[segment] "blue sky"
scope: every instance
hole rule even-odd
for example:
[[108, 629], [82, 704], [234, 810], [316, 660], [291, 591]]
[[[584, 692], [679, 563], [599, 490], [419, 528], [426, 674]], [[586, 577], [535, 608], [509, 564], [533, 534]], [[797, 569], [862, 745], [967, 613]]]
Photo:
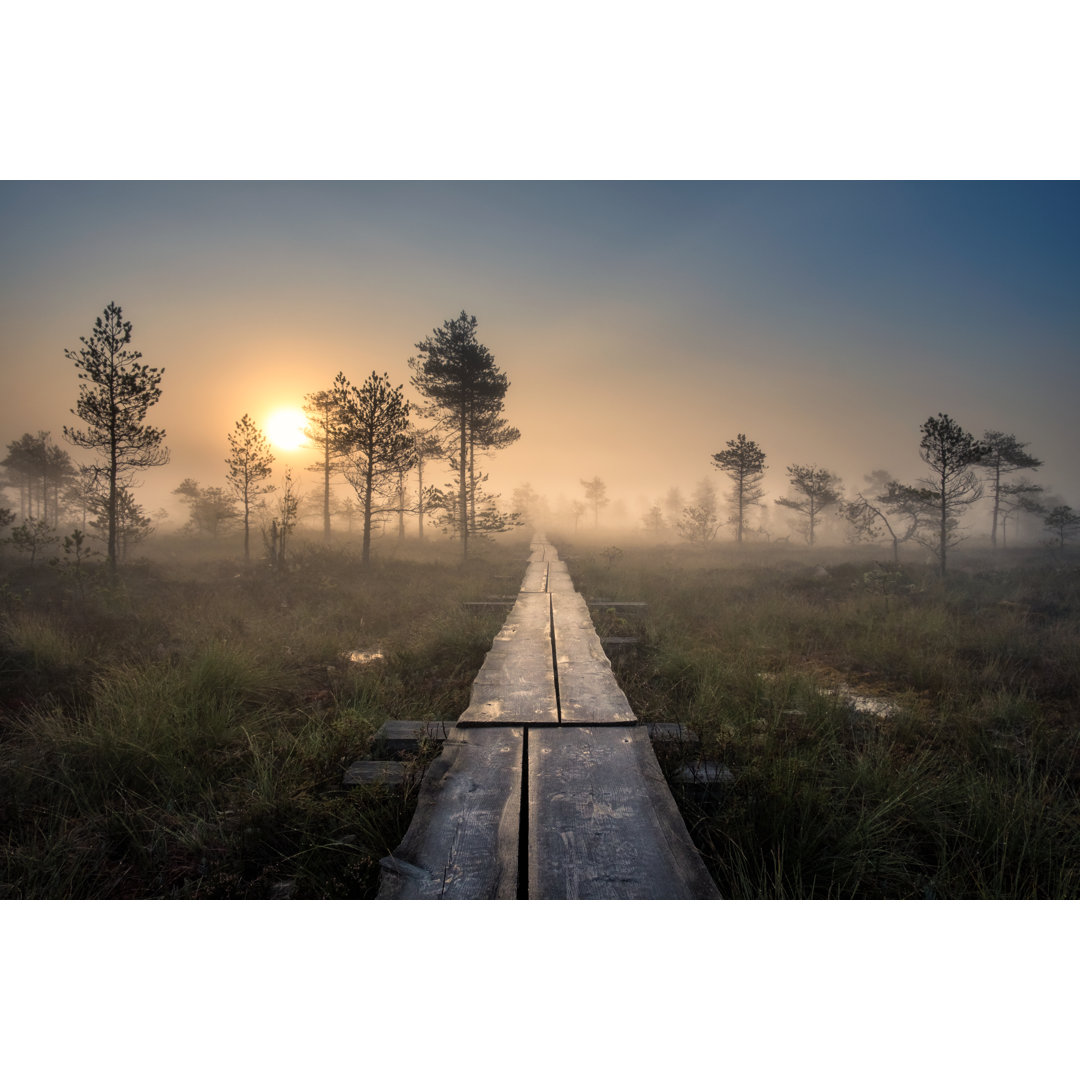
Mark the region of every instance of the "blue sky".
[[785, 465], [813, 462], [840, 473], [851, 492], [871, 469], [883, 467], [910, 481], [919, 476], [918, 424], [942, 410], [976, 433], [992, 427], [1016, 433], [1046, 464], [1039, 477], [1076, 506], [1080, 500], [1074, 469], [1080, 446], [1073, 415], [1079, 392], [1080, 185], [1073, 183], [536, 182], [5, 183], [0, 185], [0, 309], [6, 329], [0, 355], [10, 392], [0, 404], [0, 437], [5, 443], [29, 430], [61, 431], [77, 392], [74, 370], [63, 356], [111, 299], [122, 305], [147, 362], [167, 369], [155, 422], [167, 428], [174, 462], [148, 481], [147, 503], [154, 506], [184, 476], [219, 484], [227, 432], [245, 411], [257, 418], [329, 384], [339, 369], [356, 382], [375, 369], [405, 384], [415, 343], [464, 308], [479, 318], [479, 335], [512, 380], [506, 411], [523, 438], [491, 461], [492, 487], [506, 494], [526, 479], [553, 499], [580, 496], [579, 479], [599, 474], [635, 522], [644, 503], [713, 475], [709, 457], [740, 431], [759, 442], [768, 455], [770, 495], [783, 494]]

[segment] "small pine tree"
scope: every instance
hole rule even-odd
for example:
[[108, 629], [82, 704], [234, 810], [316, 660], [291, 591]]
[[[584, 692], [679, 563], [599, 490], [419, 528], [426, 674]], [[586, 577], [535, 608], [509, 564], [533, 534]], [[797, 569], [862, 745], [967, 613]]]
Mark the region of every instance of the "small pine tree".
[[839, 477], [826, 470], [813, 465], [792, 465], [787, 468], [790, 484], [798, 495], [776, 498], [777, 504], [806, 516], [806, 531], [808, 546], [814, 546], [817, 526], [821, 515], [825, 510], [841, 501], [842, 496]]
[[271, 476], [271, 467], [274, 460], [269, 444], [262, 432], [246, 413], [235, 425], [235, 431], [227, 436], [231, 455], [225, 460], [228, 469], [227, 481], [242, 507], [244, 532], [244, 556], [246, 561], [250, 561], [250, 515], [262, 495], [275, 491], [274, 485], [264, 482]]
[[713, 465], [727, 474], [732, 480], [732, 491], [730, 496], [731, 516], [730, 521], [736, 526], [736, 542], [741, 543], [743, 539], [746, 515], [749, 508], [760, 503], [763, 496], [763, 489], [760, 482], [765, 470], [765, 454], [755, 442], [749, 440], [740, 432], [735, 440], [730, 440], [726, 443], [727, 449], [713, 455]]
[[987, 448], [945, 414], [939, 414], [921, 425], [920, 457], [930, 467], [931, 475], [919, 481], [926, 486], [936, 523], [935, 533], [920, 541], [937, 556], [941, 576], [946, 574], [947, 550], [959, 542], [959, 516], [982, 495], [982, 487], [972, 468], [982, 460]]

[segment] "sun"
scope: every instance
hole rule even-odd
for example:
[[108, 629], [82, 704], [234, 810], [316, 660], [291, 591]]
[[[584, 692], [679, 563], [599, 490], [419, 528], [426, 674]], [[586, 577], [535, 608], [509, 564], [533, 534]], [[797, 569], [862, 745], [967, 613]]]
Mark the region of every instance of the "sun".
[[295, 450], [307, 441], [303, 431], [308, 419], [301, 410], [294, 408], [281, 408], [272, 413], [267, 421], [267, 435], [272, 444], [280, 450]]

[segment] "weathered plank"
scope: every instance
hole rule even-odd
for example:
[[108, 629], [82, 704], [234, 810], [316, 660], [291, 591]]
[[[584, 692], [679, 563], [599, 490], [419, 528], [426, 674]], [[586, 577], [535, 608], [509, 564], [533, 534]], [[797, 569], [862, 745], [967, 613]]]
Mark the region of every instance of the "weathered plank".
[[548, 592], [565, 592], [572, 593], [576, 591], [565, 562], [552, 560], [549, 564], [548, 577]]
[[548, 563], [536, 561], [527, 563], [525, 574], [521, 586], [521, 592], [547, 592]]
[[445, 741], [442, 754], [428, 769], [419, 792], [417, 808], [409, 828], [399, 847], [381, 862], [379, 899], [517, 899], [518, 881], [523, 729], [498, 727], [455, 732]]
[[579, 593], [551, 593], [560, 720], [564, 724], [634, 724], [636, 720], [626, 697], [614, 677], [610, 664], [594, 628], [586, 605]]
[[709, 787], [715, 785], [729, 785], [734, 784], [735, 778], [732, 772], [724, 763], [713, 760], [703, 759], [681, 765], [674, 772], [671, 778], [677, 782], [696, 787]]
[[529, 732], [528, 775], [528, 894], [530, 899], [719, 899], [719, 894], [690, 839], [643, 728], [565, 728], [539, 729]]
[[646, 725], [649, 736], [655, 742], [667, 742], [695, 744], [700, 743], [700, 737], [687, 726], [677, 722], [655, 722]]
[[459, 725], [466, 727], [482, 724], [557, 724], [559, 720], [552, 655], [550, 620], [550, 599], [547, 593], [521, 593], [501, 630], [497, 635], [473, 684], [469, 706], [459, 719]]
[[342, 782], [344, 786], [357, 786], [382, 784], [392, 788], [403, 785], [407, 766], [405, 762], [397, 761], [358, 760], [354, 762], [347, 768]]
[[442, 742], [453, 728], [454, 724], [435, 720], [387, 720], [378, 730], [375, 737], [377, 745], [391, 753], [398, 753], [416, 750], [422, 741]]

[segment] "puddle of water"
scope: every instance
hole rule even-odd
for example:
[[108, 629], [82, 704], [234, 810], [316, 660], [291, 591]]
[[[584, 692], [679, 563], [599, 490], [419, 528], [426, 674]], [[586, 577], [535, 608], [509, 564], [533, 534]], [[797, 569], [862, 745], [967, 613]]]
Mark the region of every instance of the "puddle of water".
[[379, 649], [365, 651], [359, 649], [345, 654], [347, 660], [354, 663], [365, 664], [384, 659], [384, 653]]
[[[886, 698], [860, 694], [843, 682], [822, 693], [836, 696], [845, 704], [858, 712], [884, 719], [892, 718], [901, 712], [900, 705]], [[759, 673], [759, 678], [765, 681], [776, 681], [777, 675], [770, 673]]]
[[840, 684], [834, 692], [848, 705], [858, 712], [867, 714], [886, 719], [891, 718], [900, 712], [900, 706], [886, 699], [869, 696], [857, 693], [845, 684]]

